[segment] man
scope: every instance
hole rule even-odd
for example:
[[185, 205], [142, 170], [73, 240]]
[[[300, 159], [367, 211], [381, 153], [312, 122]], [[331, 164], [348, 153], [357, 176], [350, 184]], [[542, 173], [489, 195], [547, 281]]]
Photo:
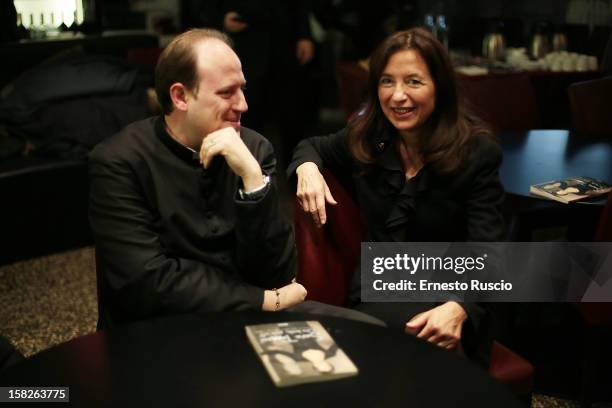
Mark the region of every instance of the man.
[[160, 57], [155, 73], [156, 91], [164, 115], [131, 124], [118, 134], [97, 146], [90, 156], [90, 220], [96, 243], [98, 275], [102, 301], [98, 326], [105, 327], [166, 314], [252, 309], [270, 311], [285, 309], [303, 301], [307, 292], [300, 284], [292, 283], [296, 266], [295, 248], [290, 227], [280, 214], [275, 185], [275, 159], [270, 143], [254, 131], [241, 127], [241, 116], [248, 108], [242, 91], [246, 83], [239, 60], [225, 35], [213, 30], [194, 29], [183, 33], [170, 43]]

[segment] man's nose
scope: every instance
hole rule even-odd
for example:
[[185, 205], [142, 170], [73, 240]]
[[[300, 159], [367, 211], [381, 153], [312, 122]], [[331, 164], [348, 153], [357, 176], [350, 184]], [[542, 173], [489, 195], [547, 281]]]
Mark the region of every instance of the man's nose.
[[236, 102], [234, 106], [234, 110], [239, 112], [242, 113], [246, 112], [248, 109], [248, 105], [245, 98], [244, 93], [241, 89], [240, 91]]

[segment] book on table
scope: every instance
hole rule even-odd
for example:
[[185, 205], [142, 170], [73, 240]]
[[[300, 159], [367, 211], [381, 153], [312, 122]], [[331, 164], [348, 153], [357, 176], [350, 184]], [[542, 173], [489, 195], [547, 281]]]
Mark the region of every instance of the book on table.
[[250, 325], [245, 327], [247, 336], [250, 342], [276, 386], [281, 387], [305, 383], [332, 380], [357, 375], [358, 369], [318, 321], [295, 321], [290, 322]]
[[569, 203], [602, 195], [612, 191], [612, 186], [605, 182], [588, 177], [581, 176], [551, 181], [530, 186], [530, 193], [535, 195], [564, 203]]

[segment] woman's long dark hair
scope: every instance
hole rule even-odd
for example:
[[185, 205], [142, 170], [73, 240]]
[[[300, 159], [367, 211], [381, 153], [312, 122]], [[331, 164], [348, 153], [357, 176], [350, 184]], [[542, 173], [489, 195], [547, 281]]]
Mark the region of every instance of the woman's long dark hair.
[[468, 158], [470, 153], [469, 142], [477, 133], [491, 135], [490, 131], [482, 121], [468, 111], [464, 104], [459, 101], [454, 70], [446, 49], [426, 30], [418, 28], [395, 33], [384, 40], [375, 50], [371, 56], [368, 86], [368, 99], [365, 109], [349, 125], [349, 148], [356, 159], [364, 163], [374, 163], [375, 142], [381, 133], [388, 132], [392, 133], [396, 131], [383, 113], [378, 97], [379, 80], [391, 56], [400, 51], [411, 50], [417, 51], [426, 63], [435, 85], [435, 109], [426, 122], [430, 132], [422, 132], [419, 136], [418, 147], [424, 162], [430, 164], [440, 173], [449, 173], [458, 169]]

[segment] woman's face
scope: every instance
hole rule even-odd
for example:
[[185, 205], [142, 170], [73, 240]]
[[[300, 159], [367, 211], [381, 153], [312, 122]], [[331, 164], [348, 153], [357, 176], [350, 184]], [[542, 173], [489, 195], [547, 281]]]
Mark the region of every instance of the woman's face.
[[381, 107], [386, 117], [401, 134], [408, 135], [422, 126], [427, 120], [435, 109], [435, 85], [425, 62], [417, 51], [410, 49], [396, 52], [389, 59], [379, 81], [378, 88], [378, 95]]

